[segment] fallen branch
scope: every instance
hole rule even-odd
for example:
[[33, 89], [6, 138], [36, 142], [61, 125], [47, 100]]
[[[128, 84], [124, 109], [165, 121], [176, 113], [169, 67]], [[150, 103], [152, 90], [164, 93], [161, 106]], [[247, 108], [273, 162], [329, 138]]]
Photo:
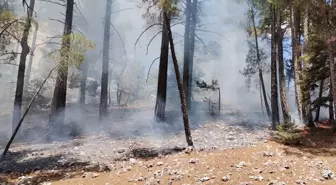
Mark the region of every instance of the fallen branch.
[[42, 83], [38, 90], [33, 97], [24, 113], [15, 129], [10, 139], [6, 145], [5, 149], [4, 150], [0, 159], [0, 162], [4, 160], [9, 149], [22, 124], [23, 121], [30, 109], [32, 105], [36, 98], [39, 94], [47, 80], [51, 75], [54, 69], [56, 69], [57, 66], [55, 66], [55, 67], [51, 69], [49, 73]]

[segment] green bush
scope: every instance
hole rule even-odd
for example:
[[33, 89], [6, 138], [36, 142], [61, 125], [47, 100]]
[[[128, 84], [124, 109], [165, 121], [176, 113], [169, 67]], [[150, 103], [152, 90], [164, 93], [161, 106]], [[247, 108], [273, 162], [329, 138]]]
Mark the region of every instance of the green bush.
[[274, 136], [273, 137], [281, 142], [285, 144], [300, 144], [300, 142], [303, 136], [302, 131], [296, 128], [294, 124], [295, 123], [283, 123], [279, 125], [278, 125]]

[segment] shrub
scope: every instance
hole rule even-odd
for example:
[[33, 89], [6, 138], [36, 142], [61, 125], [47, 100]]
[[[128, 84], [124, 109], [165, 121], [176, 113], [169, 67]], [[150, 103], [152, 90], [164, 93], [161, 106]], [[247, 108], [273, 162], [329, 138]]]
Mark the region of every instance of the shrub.
[[273, 137], [280, 142], [286, 144], [290, 145], [293, 144], [300, 144], [303, 136], [303, 134], [302, 130], [297, 129], [294, 123], [292, 122], [290, 123], [283, 123], [277, 126], [276, 132], [274, 133]]

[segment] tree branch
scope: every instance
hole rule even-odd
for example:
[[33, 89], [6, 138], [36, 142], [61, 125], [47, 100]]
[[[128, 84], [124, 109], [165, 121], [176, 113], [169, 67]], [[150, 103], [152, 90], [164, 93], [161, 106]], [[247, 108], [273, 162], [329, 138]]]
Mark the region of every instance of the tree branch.
[[151, 43], [156, 37], [158, 35], [163, 32], [161, 31], [160, 31], [154, 35], [151, 39], [147, 45], [146, 52], [146, 56], [148, 53], [149, 47]]
[[121, 36], [119, 32], [116, 28], [112, 23], [110, 23], [114, 30], [116, 31], [119, 38], [122, 44], [124, 51], [125, 56], [128, 61], [127, 54], [127, 53], [125, 45]]
[[7, 31], [8, 28], [13, 24], [19, 21], [18, 20], [18, 19], [15, 20], [3, 26], [2, 27], [3, 30], [0, 32], [0, 37], [2, 37], [3, 32]]
[[149, 77], [150, 71], [152, 66], [156, 60], [160, 59], [160, 57], [156, 57], [158, 58], [155, 58], [152, 62], [148, 71], [147, 77], [146, 80], [146, 84], [147, 82]]
[[136, 46], [143, 34], [151, 28], [155, 26], [159, 26], [163, 25], [159, 23], [154, 23], [156, 24], [153, 24], [147, 27], [139, 36], [136, 41], [134, 45], [134, 51], [135, 53]]
[[223, 38], [228, 41], [228, 39], [223, 35], [219, 33], [212, 31], [200, 29], [194, 29], [197, 31], [211, 33], [215, 34]]
[[58, 5], [65, 7], [65, 4], [64, 4], [50, 0], [39, 0], [41, 1], [50, 3]]

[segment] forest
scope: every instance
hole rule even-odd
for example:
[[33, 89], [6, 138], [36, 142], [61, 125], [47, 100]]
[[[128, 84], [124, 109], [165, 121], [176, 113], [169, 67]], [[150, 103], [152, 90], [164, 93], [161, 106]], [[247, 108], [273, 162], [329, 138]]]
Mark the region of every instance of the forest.
[[70, 184], [143, 184], [147, 185], [170, 184], [239, 184], [243, 185], [262, 184], [276, 185], [295, 184], [336, 184], [336, 120], [336, 1], [329, 0], [99, 0], [0, 0], [0, 185], [19, 184], [65, 185]]

